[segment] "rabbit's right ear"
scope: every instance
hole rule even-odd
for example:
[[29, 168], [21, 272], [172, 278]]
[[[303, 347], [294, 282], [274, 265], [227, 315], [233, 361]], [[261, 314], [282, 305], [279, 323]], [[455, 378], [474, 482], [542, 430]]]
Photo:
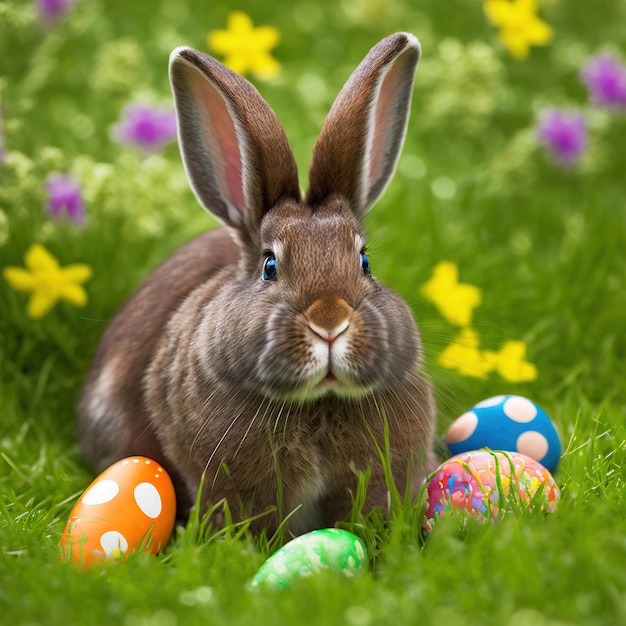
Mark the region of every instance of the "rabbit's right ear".
[[301, 199], [296, 164], [285, 134], [275, 114], [255, 88], [246, 80], [207, 55], [189, 48], [182, 47], [174, 50], [170, 58], [169, 71], [176, 109], [180, 149], [187, 176], [198, 199], [203, 206], [247, 240], [256, 232], [262, 216], [281, 199]]
[[357, 217], [362, 218], [386, 187], [395, 169], [406, 131], [415, 73], [421, 50], [419, 42], [412, 34], [400, 32], [385, 38], [373, 48], [353, 73], [337, 97], [328, 115], [314, 148], [309, 177], [310, 183], [307, 201], [315, 206], [333, 194], [339, 194], [348, 199]]

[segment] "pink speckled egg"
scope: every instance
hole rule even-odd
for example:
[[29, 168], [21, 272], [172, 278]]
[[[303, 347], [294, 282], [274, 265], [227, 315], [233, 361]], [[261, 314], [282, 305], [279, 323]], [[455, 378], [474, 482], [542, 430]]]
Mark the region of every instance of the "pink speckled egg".
[[446, 461], [428, 478], [426, 490], [426, 514], [423, 527], [428, 534], [440, 518], [454, 514], [466, 519], [470, 517], [481, 523], [495, 521], [515, 511], [537, 509], [552, 513], [556, 508], [560, 497], [559, 490], [550, 472], [535, 460], [521, 453], [481, 450], [462, 453]]

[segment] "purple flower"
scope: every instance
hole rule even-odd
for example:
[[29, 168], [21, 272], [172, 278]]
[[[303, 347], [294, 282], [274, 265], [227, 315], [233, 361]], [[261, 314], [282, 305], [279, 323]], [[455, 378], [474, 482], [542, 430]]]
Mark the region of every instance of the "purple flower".
[[78, 225], [83, 224], [85, 216], [84, 205], [80, 189], [70, 177], [62, 174], [52, 174], [45, 180], [45, 187], [48, 193], [47, 212], [54, 218], [61, 218], [65, 215], [73, 222]]
[[42, 21], [47, 24], [52, 24], [72, 10], [76, 0], [34, 0], [39, 14]]
[[591, 57], [581, 71], [581, 80], [586, 86], [592, 99], [596, 104], [608, 106], [626, 107], [626, 66], [622, 65], [616, 58], [602, 54]]
[[587, 146], [587, 135], [585, 119], [581, 114], [554, 109], [543, 110], [540, 116], [540, 121], [536, 128], [536, 132], [539, 140], [554, 157], [558, 161], [565, 166], [574, 166], [579, 159]]
[[112, 135], [115, 140], [122, 143], [133, 143], [146, 152], [157, 152], [176, 138], [176, 118], [173, 109], [153, 108], [139, 104], [131, 104], [124, 109], [122, 114], [123, 120], [112, 126]]

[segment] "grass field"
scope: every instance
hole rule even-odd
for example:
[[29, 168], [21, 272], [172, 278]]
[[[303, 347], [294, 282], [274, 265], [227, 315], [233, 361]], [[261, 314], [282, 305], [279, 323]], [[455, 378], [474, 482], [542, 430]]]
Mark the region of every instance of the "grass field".
[[[178, 624], [491, 624], [516, 626], [613, 625], [626, 624], [626, 99], [610, 105], [590, 96], [580, 71], [601, 52], [626, 63], [626, 3], [622, 0], [540, 1], [538, 15], [552, 30], [552, 38], [519, 60], [501, 39], [479, 0], [303, 0], [266, 2], [77, 0], [60, 19], [42, 24], [30, 0], [0, 1], [0, 269], [25, 266], [26, 251], [37, 242], [62, 265], [88, 264], [82, 279], [87, 301], [79, 288], [48, 311], [28, 308], [30, 295], [0, 276], [0, 622], [8, 624], [118, 624], [126, 626], [174, 626]], [[283, 121], [299, 164], [304, 188], [312, 145], [337, 91], [371, 46], [391, 31], [415, 32], [423, 46], [405, 147], [394, 180], [369, 216], [372, 272], [411, 303], [422, 332], [427, 369], [435, 384], [442, 436], [453, 419], [480, 400], [505, 392], [533, 398], [555, 420], [565, 452], [555, 478], [563, 493], [559, 510], [546, 517], [538, 513], [460, 532], [453, 524], [440, 524], [422, 546], [415, 509], [398, 505], [389, 520], [355, 514], [348, 526], [376, 550], [371, 572], [354, 580], [326, 575], [305, 579], [285, 591], [258, 593], [247, 585], [271, 549], [233, 528], [217, 534], [196, 521], [177, 529], [166, 551], [157, 557], [134, 555], [124, 564], [81, 573], [59, 559], [58, 541], [74, 502], [94, 477], [76, 444], [74, 404], [105, 322], [154, 266], [190, 237], [216, 224], [198, 205], [186, 182], [175, 141], [149, 153], [115, 137], [114, 127], [129, 104], [171, 108], [166, 62], [172, 48], [182, 44], [209, 52], [207, 33], [225, 28], [232, 10], [244, 11], [256, 25], [272, 25], [281, 35], [271, 54], [281, 67], [273, 78], [249, 76]], [[456, 264], [459, 282], [481, 290], [481, 304], [465, 309], [469, 323], [452, 322], [422, 290], [443, 260]], [[587, 138], [569, 164], [563, 164], [539, 141], [535, 128], [549, 107], [582, 115]], [[81, 225], [49, 208], [52, 174], [70, 175], [85, 206]], [[526, 349], [512, 375], [493, 366], [480, 373], [485, 353], [499, 354], [508, 341]], [[470, 325], [476, 345], [465, 351], [469, 362], [440, 360]]]

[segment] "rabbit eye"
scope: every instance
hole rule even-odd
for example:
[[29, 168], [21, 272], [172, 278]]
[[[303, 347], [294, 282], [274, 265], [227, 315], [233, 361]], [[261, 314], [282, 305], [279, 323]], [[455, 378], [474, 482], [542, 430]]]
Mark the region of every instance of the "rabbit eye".
[[271, 253], [267, 253], [264, 263], [263, 268], [263, 281], [269, 281], [276, 280], [277, 276], [277, 267], [276, 260], [275, 256]]
[[371, 272], [369, 260], [365, 252], [363, 250], [360, 254], [361, 267], [364, 275], [367, 276], [371, 276]]

